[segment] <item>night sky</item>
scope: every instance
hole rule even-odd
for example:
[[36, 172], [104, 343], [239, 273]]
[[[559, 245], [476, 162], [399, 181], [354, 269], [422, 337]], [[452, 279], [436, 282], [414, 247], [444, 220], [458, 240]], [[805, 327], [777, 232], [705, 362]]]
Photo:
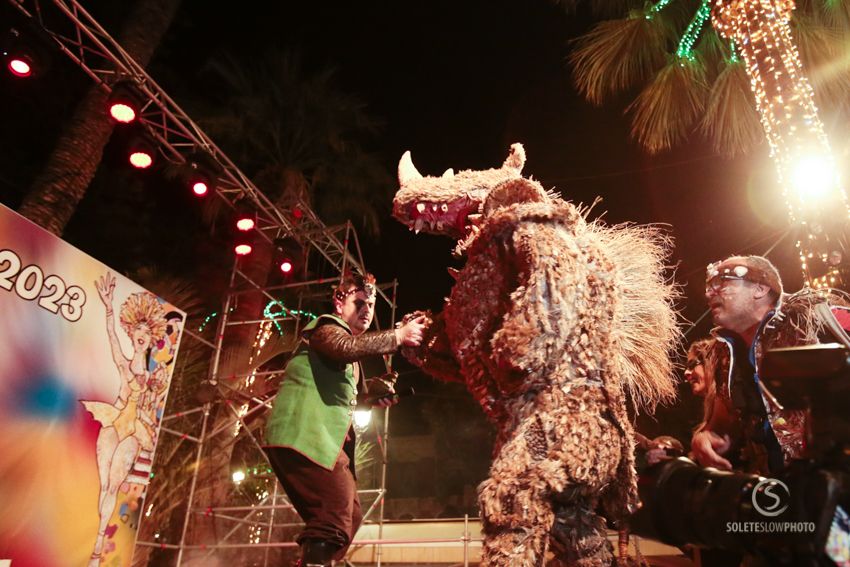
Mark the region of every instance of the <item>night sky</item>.
[[[196, 82], [198, 68], [221, 53], [230, 52], [245, 60], [274, 47], [298, 51], [308, 71], [334, 67], [338, 89], [357, 95], [383, 124], [379, 136], [366, 142], [394, 176], [400, 154], [409, 149], [421, 173], [438, 175], [450, 166], [457, 170], [495, 167], [502, 163], [512, 142], [524, 143], [528, 158], [524, 171], [570, 200], [587, 204], [602, 197], [592, 214], [604, 213], [608, 222], [664, 223], [676, 242], [671, 262], [686, 299], [681, 305], [684, 318], [695, 321], [703, 312], [704, 267], [709, 262], [734, 253], [765, 253], [787, 229], [786, 212], [764, 144], [755, 155], [732, 160], [719, 158], [697, 135], [676, 150], [651, 157], [630, 140], [628, 119], [624, 114], [627, 96], [598, 109], [576, 95], [566, 60], [572, 39], [589, 28], [593, 20], [588, 13], [571, 14], [545, 0], [440, 0], [392, 2], [217, 2], [186, 0], [150, 68], [152, 76], [182, 105], [182, 97], [203, 98], [210, 83]], [[32, 86], [11, 88], [8, 77], [3, 79], [0, 201], [16, 207], [38, 163], [87, 80], [58, 54], [52, 71], [63, 87], [46, 80]], [[382, 282], [398, 278], [400, 311], [422, 308], [438, 309], [451, 284], [445, 268], [454, 264], [451, 240], [425, 235], [417, 237], [386, 214], [379, 241], [361, 235], [366, 263]], [[110, 244], [112, 227], [76, 221], [69, 228], [68, 240], [107, 263], [117, 258]], [[769, 255], [781, 270], [788, 289], [796, 290], [801, 283], [791, 237], [786, 237]], [[823, 117], [837, 151], [845, 156], [846, 118]], [[97, 1], [90, 8], [109, 30], [120, 19], [119, 6]], [[200, 226], [193, 212], [167, 221]], [[706, 335], [710, 324], [704, 320], [688, 338]], [[101, 191], [88, 196], [89, 200], [121, 198]], [[176, 199], [188, 208], [194, 204]]]

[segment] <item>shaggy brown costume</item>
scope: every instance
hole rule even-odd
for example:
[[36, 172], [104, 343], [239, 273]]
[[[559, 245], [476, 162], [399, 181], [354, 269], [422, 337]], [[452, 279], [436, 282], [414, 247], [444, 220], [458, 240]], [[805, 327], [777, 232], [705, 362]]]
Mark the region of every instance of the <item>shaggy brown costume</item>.
[[460, 238], [456, 251], [468, 255], [441, 316], [432, 317], [422, 348], [402, 350], [411, 361], [439, 379], [463, 381], [498, 429], [490, 477], [478, 488], [485, 535], [483, 565], [514, 567], [543, 565], [548, 549], [555, 554], [556, 564], [582, 567], [611, 565], [613, 558], [603, 518], [596, 513], [600, 504], [613, 519], [621, 520], [638, 506], [634, 461], [634, 433], [626, 411], [627, 392], [638, 407], [649, 407], [675, 396], [669, 354], [679, 338], [671, 305], [673, 290], [662, 274], [667, 242], [652, 228], [588, 223], [579, 209], [544, 190], [538, 183], [520, 176], [525, 157], [522, 146], [516, 143], [502, 168], [483, 171], [446, 172], [442, 177], [421, 177], [406, 152], [399, 165], [400, 188], [394, 200], [394, 216], [411, 228]]

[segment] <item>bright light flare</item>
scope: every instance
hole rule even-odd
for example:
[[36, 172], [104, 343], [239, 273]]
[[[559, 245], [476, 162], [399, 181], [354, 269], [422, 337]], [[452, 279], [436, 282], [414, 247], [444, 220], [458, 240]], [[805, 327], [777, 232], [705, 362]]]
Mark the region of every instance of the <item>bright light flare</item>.
[[232, 472], [232, 478], [234, 483], [237, 484], [241, 483], [245, 479], [246, 475], [244, 471], [239, 470]]
[[790, 181], [800, 201], [804, 205], [822, 201], [834, 193], [838, 186], [838, 172], [832, 159], [825, 155], [809, 155], [801, 158], [792, 164]]
[[235, 253], [240, 256], [245, 256], [249, 255], [252, 251], [252, 245], [243, 243], [241, 244], [237, 244], [234, 249]]
[[280, 263], [280, 270], [285, 274], [287, 274], [291, 272], [293, 268], [293, 264], [288, 260], [285, 260]]
[[360, 429], [364, 429], [370, 425], [371, 419], [371, 410], [355, 410], [354, 415], [354, 423], [356, 427]]

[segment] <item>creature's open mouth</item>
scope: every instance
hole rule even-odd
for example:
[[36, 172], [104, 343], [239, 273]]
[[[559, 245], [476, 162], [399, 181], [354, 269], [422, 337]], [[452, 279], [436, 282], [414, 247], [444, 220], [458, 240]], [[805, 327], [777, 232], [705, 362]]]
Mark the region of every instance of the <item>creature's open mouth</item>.
[[475, 201], [466, 198], [450, 202], [438, 201], [418, 201], [410, 206], [408, 226], [417, 233], [423, 230], [430, 233], [443, 234], [456, 238], [464, 238], [477, 228], [476, 225], [480, 219], [479, 204]]

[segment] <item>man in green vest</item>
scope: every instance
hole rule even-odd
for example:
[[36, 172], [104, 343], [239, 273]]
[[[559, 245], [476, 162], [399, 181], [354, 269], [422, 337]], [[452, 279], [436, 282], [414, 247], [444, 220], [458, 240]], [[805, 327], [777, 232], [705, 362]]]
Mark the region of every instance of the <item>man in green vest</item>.
[[[418, 346], [422, 340], [424, 317], [415, 318], [394, 329], [366, 333], [373, 320], [376, 292], [374, 275], [346, 274], [333, 293], [334, 313], [320, 316], [305, 327], [300, 345], [286, 367], [284, 376], [267, 423], [265, 449], [276, 475], [296, 510], [307, 525], [297, 539], [301, 549], [301, 567], [333, 565], [334, 561], [343, 558], [362, 520], [362, 515], [356, 489], [354, 462], [355, 433], [352, 422], [358, 395], [367, 392], [367, 382], [362, 378], [358, 361], [368, 356], [392, 353], [401, 346]], [[392, 387], [383, 389], [382, 406], [394, 404]]]

